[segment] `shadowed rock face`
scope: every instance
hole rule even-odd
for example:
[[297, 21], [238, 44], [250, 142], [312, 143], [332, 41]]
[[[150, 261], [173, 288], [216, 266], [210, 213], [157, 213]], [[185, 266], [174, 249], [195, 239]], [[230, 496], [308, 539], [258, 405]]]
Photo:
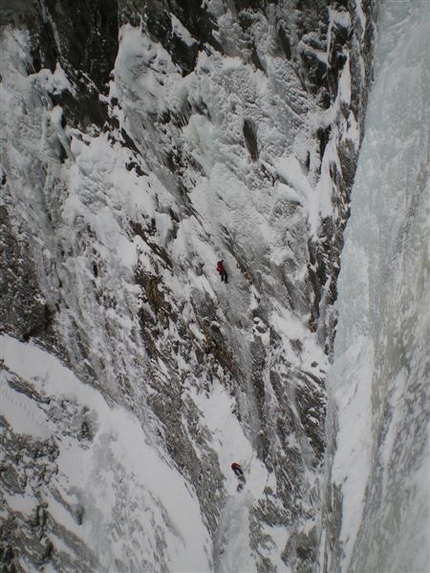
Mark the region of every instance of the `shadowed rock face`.
[[33, 335], [40, 338], [49, 337], [48, 331], [50, 326], [52, 312], [43, 301], [43, 297], [38, 284], [30, 247], [30, 238], [23, 236], [17, 237], [12, 229], [7, 209], [3, 205], [0, 209], [0, 257], [2, 272], [0, 278], [1, 307], [2, 323], [3, 328], [26, 341]]
[[[368, 21], [363, 31], [352, 3], [296, 0], [274, 1], [64, 1], [47, 0], [0, 9], [2, 29], [28, 29], [30, 52], [24, 75], [33, 88], [16, 87], [29, 111], [19, 120], [33, 127], [13, 146], [19, 156], [29, 155], [30, 170], [16, 164], [9, 147], [4, 155], [0, 231], [1, 260], [0, 303], [2, 327], [21, 341], [32, 340], [58, 355], [76, 374], [113, 402], [131, 409], [197, 494], [205, 524], [220, 553], [213, 560], [221, 566], [220, 523], [226, 498], [225, 479], [214, 441], [192, 392], [211, 393], [219, 383], [233, 400], [234, 412], [257, 457], [277, 486], [267, 485], [250, 512], [250, 538], [257, 571], [272, 571], [270, 527], [287, 527], [288, 533], [280, 558], [296, 572], [311, 571], [317, 559], [315, 526], [319, 504], [319, 483], [324, 455], [325, 375], [335, 332], [334, 301], [342, 240], [358, 153], [358, 143], [352, 141], [352, 124], [361, 130], [370, 71], [373, 22], [370, 4], [364, 7]], [[7, 492], [16, 495], [27, 472], [27, 486], [39, 501], [30, 520], [12, 507], [2, 532], [1, 561], [6, 570], [18, 570], [24, 558], [36, 566], [50, 561], [59, 572], [101, 567], [90, 546], [63, 528], [60, 535], [68, 549], [64, 551], [51, 539], [60, 527], [36, 491], [59, 498], [51, 479], [58, 455], [56, 443], [39, 442], [15, 432], [6, 422], [5, 461], [0, 477]], [[330, 186], [329, 207], [312, 226], [308, 205], [320, 191], [319, 180]], [[211, 260], [214, 251], [225, 257], [230, 277], [228, 295], [220, 291]], [[125, 270], [114, 248], [123, 239], [132, 245], [135, 262]], [[116, 234], [110, 244], [93, 213], [111, 212]], [[125, 192], [139, 184], [148, 203], [131, 208]], [[339, 97], [339, 84], [347, 65], [352, 77], [350, 99]], [[46, 148], [26, 145], [26, 136], [41, 128]], [[65, 507], [82, 524], [89, 518], [86, 506]], [[105, 137], [110, 147], [86, 159], [86, 153]], [[85, 423], [73, 435], [79, 445], [88, 439]], [[66, 78], [60, 90], [52, 79], [60, 65]], [[36, 402], [42, 401], [20, 380], [11, 380]], [[230, 186], [238, 190], [238, 205], [224, 192]], [[51, 113], [60, 108], [61, 120], [55, 123]], [[16, 463], [17, 451], [30, 452]], [[310, 347], [318, 358], [309, 361]], [[41, 82], [46, 72], [52, 84]], [[121, 176], [110, 176], [115, 167]]]
[[[4, 11], [2, 15], [5, 21], [22, 21], [29, 29], [32, 36], [32, 67], [36, 72], [45, 67], [54, 72], [57, 62], [62, 66], [76, 90], [76, 97], [71, 97], [69, 93], [64, 93], [54, 102], [62, 105], [68, 121], [73, 125], [88, 127], [93, 124], [102, 127], [107, 118], [106, 108], [99, 99], [99, 94], [107, 93], [109, 80], [118, 49], [118, 9], [116, 0], [98, 1], [83, 0], [59, 2], [48, 0], [42, 3], [34, 2], [32, 8], [30, 3], [19, 4], [13, 12]], [[26, 17], [31, 11], [31, 19]]]

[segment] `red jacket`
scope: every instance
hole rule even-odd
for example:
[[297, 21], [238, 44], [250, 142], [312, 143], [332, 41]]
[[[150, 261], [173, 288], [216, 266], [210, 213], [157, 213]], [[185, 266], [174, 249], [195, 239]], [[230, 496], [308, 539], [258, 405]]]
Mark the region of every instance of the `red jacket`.
[[217, 269], [218, 273], [222, 273], [225, 269], [224, 268], [223, 261], [221, 260], [219, 261], [218, 261], [217, 265]]

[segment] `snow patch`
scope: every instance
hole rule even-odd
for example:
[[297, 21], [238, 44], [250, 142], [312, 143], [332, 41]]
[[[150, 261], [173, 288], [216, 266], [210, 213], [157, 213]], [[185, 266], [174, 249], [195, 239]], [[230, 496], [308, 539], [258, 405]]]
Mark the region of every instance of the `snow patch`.
[[[67, 509], [52, 497], [47, 497], [48, 509], [55, 519], [86, 541], [90, 541], [100, 561], [106, 570], [114, 568], [116, 563], [127, 561], [122, 545], [130, 540], [113, 534], [121, 526], [121, 521], [130, 509], [138, 526], [128, 534], [139, 539], [139, 553], [132, 556], [136, 559], [142, 556], [142, 535], [147, 536], [145, 560], [156, 554], [157, 541], [154, 535], [157, 526], [162, 528], [166, 540], [165, 555], [172, 570], [181, 572], [210, 570], [211, 541], [203, 523], [197, 498], [178, 472], [162, 458], [152, 445], [136, 417], [123, 408], [109, 405], [97, 390], [80, 382], [73, 373], [56, 359], [32, 344], [24, 344], [4, 334], [1, 338], [4, 365], [25, 380], [40, 394], [59, 404], [65, 401], [94, 413], [96, 433], [84, 450], [75, 438], [67, 436], [57, 437], [52, 433], [59, 449], [58, 473], [54, 478], [58, 488], [67, 496], [79, 494], [86, 508], [86, 516], [81, 527], [76, 523]], [[9, 390], [6, 394], [3, 382], [2, 387], [2, 415], [12, 419], [13, 429], [19, 433], [31, 432], [37, 437], [48, 438], [50, 427], [40, 430], [46, 418], [31, 404], [31, 420], [27, 414], [30, 407], [21, 397], [19, 407], [13, 406]], [[155, 529], [149, 527], [149, 521], [154, 520]], [[35, 415], [40, 417], [36, 424]], [[118, 524], [118, 511], [121, 516]]]

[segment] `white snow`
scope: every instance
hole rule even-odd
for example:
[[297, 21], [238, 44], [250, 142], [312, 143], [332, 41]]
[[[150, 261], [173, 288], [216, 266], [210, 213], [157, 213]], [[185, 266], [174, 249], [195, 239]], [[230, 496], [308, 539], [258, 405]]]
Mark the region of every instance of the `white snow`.
[[[197, 498], [176, 469], [157, 453], [134, 415], [123, 408], [109, 405], [97, 390], [79, 381], [74, 374], [56, 359], [32, 344], [24, 344], [4, 334], [1, 338], [3, 364], [8, 370], [2, 371], [1, 390], [1, 415], [13, 419], [13, 429], [19, 433], [31, 433], [38, 438], [52, 437], [59, 447], [58, 472], [54, 481], [64, 497], [81, 499], [85, 508], [85, 518], [81, 527], [76, 524], [68, 510], [52, 496], [46, 497], [49, 512], [60, 523], [91, 544], [105, 571], [115, 569], [118, 563], [134, 563], [139, 568], [139, 561], [147, 551], [146, 559], [157, 552], [156, 529], [161, 527], [166, 541], [167, 560], [172, 570], [185, 573], [207, 571], [211, 568], [211, 541], [203, 523]], [[11, 390], [7, 385], [7, 371], [13, 372], [29, 383], [40, 394], [58, 405], [65, 401], [81, 409], [88, 407], [96, 433], [89, 445], [84, 449], [73, 436], [55, 435], [56, 424], [45, 415], [54, 407], [45, 408]], [[130, 553], [132, 546], [129, 537], [135, 540], [138, 551], [126, 556], [123, 552], [126, 544]]]
[[172, 27], [173, 33], [177, 36], [189, 46], [196, 44], [196, 40], [193, 38], [189, 32], [183, 25], [177, 17], [173, 14], [171, 14]]
[[34, 408], [34, 401], [22, 394], [13, 390], [7, 383], [8, 376], [2, 373], [0, 395], [0, 412], [11, 426], [14, 432], [20, 433], [42, 439], [49, 437], [51, 434], [47, 426], [46, 414]]

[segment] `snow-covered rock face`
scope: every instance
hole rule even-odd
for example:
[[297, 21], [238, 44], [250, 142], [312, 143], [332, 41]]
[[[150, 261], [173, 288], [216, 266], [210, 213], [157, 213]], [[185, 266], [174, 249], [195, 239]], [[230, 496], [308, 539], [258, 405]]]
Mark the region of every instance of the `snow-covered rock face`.
[[[324, 377], [333, 341], [336, 278], [365, 109], [373, 25], [368, 4], [313, 2], [153, 2], [44, 2], [1, 9], [2, 193], [0, 201], [2, 368], [4, 442], [2, 557], [5, 567], [51, 566], [54, 570], [232, 571], [238, 560], [245, 571], [310, 570], [316, 558], [316, 525], [324, 444]], [[239, 495], [229, 464], [236, 459], [245, 467], [246, 487]], [[223, 258], [230, 282], [222, 283], [214, 267]]]

